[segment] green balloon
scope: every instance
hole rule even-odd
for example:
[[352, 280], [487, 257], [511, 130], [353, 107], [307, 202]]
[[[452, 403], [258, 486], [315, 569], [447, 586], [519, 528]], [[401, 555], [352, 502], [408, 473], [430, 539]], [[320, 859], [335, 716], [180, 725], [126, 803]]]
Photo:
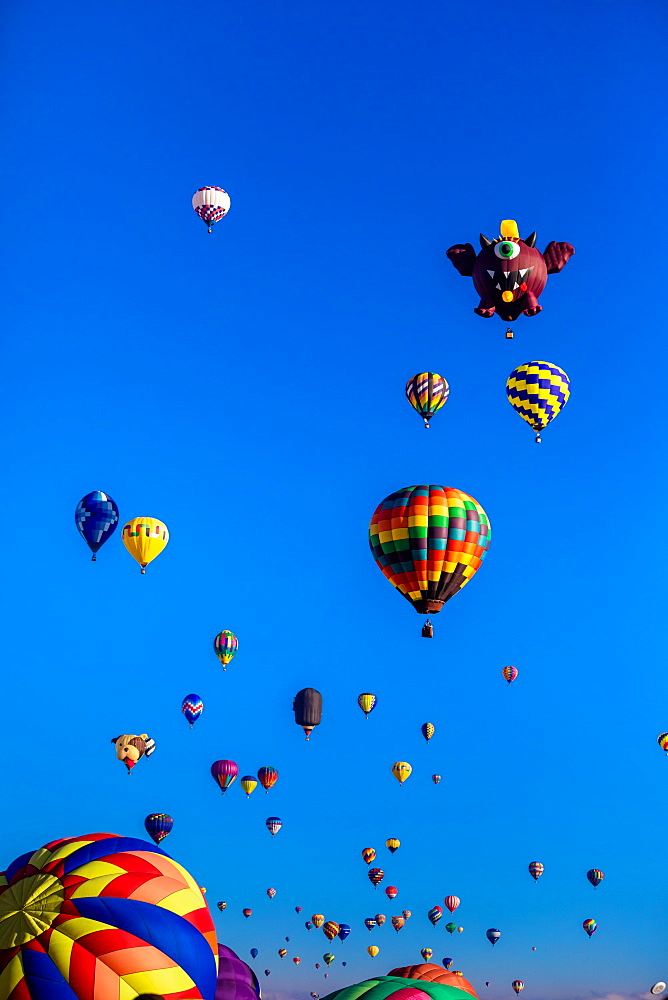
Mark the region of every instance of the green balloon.
[[451, 922], [447, 924], [446, 923], [445, 928], [450, 934], [454, 933], [457, 929], [457, 924], [453, 922]]

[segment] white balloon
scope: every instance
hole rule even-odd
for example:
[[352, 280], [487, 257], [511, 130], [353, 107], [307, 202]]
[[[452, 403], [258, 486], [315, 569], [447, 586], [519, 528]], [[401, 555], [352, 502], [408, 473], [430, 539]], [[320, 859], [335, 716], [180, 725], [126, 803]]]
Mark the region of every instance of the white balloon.
[[666, 983], [660, 981], [655, 984], [651, 987], [650, 993], [653, 995], [659, 995], [666, 990]]

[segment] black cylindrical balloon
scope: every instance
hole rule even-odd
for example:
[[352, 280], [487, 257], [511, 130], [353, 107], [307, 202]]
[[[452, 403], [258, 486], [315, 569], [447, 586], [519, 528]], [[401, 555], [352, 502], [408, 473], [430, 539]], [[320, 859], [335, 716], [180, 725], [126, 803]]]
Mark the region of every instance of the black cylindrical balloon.
[[298, 692], [294, 699], [293, 708], [295, 715], [295, 720], [298, 725], [303, 727], [307, 741], [314, 727], [320, 724], [322, 715], [322, 696], [320, 692], [312, 688], [305, 688]]

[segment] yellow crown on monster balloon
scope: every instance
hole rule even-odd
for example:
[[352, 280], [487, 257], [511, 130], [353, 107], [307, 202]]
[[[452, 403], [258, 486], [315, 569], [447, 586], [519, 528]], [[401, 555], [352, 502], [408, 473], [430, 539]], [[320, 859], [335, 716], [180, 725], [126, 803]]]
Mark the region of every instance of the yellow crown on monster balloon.
[[500, 224], [500, 235], [501, 239], [519, 240], [520, 239], [518, 226], [515, 220], [502, 220]]

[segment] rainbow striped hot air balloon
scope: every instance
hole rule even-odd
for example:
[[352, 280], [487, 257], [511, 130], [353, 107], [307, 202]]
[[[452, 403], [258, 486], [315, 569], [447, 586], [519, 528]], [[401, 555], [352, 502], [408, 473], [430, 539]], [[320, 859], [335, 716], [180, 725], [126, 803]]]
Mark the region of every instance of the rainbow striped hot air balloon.
[[524, 982], [519, 980], [514, 980], [511, 985], [516, 994], [519, 994], [524, 988]]
[[531, 875], [536, 882], [544, 872], [544, 865], [539, 862], [531, 862], [528, 866], [528, 870]]
[[433, 955], [433, 950], [430, 948], [423, 948], [420, 953], [422, 957], [424, 962], [429, 962]]
[[376, 888], [382, 881], [384, 877], [384, 871], [379, 868], [371, 868], [367, 873], [369, 879]]
[[597, 929], [597, 922], [593, 918], [589, 918], [584, 920], [582, 926], [586, 933], [590, 937], [594, 934]]
[[259, 781], [266, 793], [273, 787], [279, 777], [279, 773], [277, 769], [272, 766], [263, 766], [258, 769], [257, 776]]
[[216, 987], [216, 935], [209, 909], [198, 887], [188, 872], [151, 843], [133, 838], [100, 833], [52, 841], [31, 854], [21, 856], [0, 875], [0, 996], [5, 1000], [54, 999], [89, 1000], [115, 997], [158, 996], [163, 1000], [177, 1000], [186, 996], [195, 1000], [212, 1000]]
[[429, 429], [429, 421], [433, 416], [447, 401], [449, 394], [449, 386], [446, 380], [436, 373], [428, 372], [421, 372], [409, 379], [405, 388], [406, 396], [409, 402], [424, 420], [425, 429]]
[[540, 361], [533, 361], [517, 367], [509, 376], [506, 385], [507, 397], [512, 407], [536, 432], [536, 443], [542, 443], [540, 434], [568, 402], [570, 392], [570, 380], [562, 369], [551, 363]]
[[517, 677], [518, 675], [518, 670], [513, 666], [505, 666], [502, 670], [502, 675], [510, 685]]
[[223, 795], [235, 780], [238, 774], [238, 766], [234, 761], [228, 760], [221, 760], [214, 762], [211, 766], [211, 775], [219, 786]]
[[586, 874], [587, 878], [595, 889], [605, 878], [603, 871], [596, 869], [590, 869]]
[[190, 726], [191, 730], [194, 724], [200, 717], [204, 708], [203, 702], [199, 695], [193, 694], [188, 694], [183, 700], [181, 710]]
[[214, 639], [213, 644], [214, 652], [223, 666], [224, 672], [238, 650], [238, 640], [235, 634], [228, 630], [222, 630]]

